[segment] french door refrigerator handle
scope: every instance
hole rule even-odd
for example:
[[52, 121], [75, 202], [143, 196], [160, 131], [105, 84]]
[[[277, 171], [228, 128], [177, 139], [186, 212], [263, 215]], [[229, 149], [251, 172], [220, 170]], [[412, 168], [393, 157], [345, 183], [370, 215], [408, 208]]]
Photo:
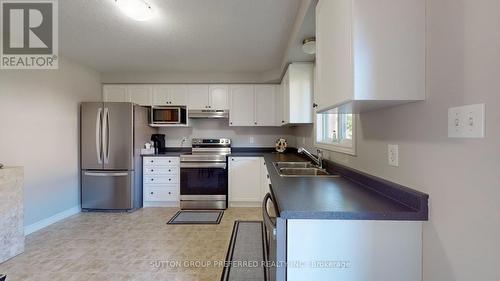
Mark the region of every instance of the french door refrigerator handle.
[[104, 163], [107, 164], [109, 163], [109, 148], [110, 144], [109, 135], [109, 110], [106, 106], [104, 109], [104, 113], [103, 130], [102, 129], [104, 151], [103, 156], [104, 154]]
[[123, 176], [128, 176], [129, 174], [125, 172], [116, 172], [112, 173], [106, 172], [105, 173], [99, 172], [85, 172], [84, 175], [89, 176], [96, 176], [105, 177], [109, 177], [114, 176], [112, 177]]
[[102, 108], [99, 108], [97, 111], [96, 122], [96, 148], [98, 164], [102, 164], [103, 160], [102, 159], [103, 156], [102, 151]]

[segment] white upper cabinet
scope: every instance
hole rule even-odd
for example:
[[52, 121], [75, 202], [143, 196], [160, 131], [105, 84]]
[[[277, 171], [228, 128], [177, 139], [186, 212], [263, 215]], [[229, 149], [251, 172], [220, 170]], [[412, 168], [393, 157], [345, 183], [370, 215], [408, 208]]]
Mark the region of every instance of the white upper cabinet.
[[144, 106], [152, 106], [152, 85], [146, 85], [138, 84], [136, 85], [103, 85], [103, 101], [108, 102], [130, 102]]
[[231, 93], [230, 116], [229, 120], [231, 126], [254, 126], [255, 120], [254, 116], [255, 112], [255, 107], [254, 102], [255, 98], [253, 85], [232, 85], [230, 88]]
[[209, 86], [207, 85], [189, 85], [188, 88], [188, 106], [190, 110], [200, 110], [209, 108]]
[[103, 101], [108, 102], [130, 102], [130, 96], [127, 85], [104, 85], [103, 88]]
[[214, 109], [215, 110], [225, 110], [229, 108], [228, 102], [229, 98], [229, 85], [188, 85], [188, 103], [189, 109], [194, 110]]
[[182, 85], [173, 84], [169, 85], [153, 85], [153, 105], [187, 105], [188, 97], [188, 85]]
[[316, 38], [317, 42], [316, 67], [317, 83], [315, 97], [318, 112], [338, 111], [343, 112], [360, 112], [425, 99], [425, 1], [417, 0], [375, 0], [320, 0], [316, 7]]
[[276, 85], [232, 85], [230, 88], [231, 95], [230, 114], [230, 126], [276, 126], [276, 118], [275, 114], [276, 106]]
[[255, 85], [255, 120], [254, 124], [257, 126], [275, 126], [276, 124], [275, 112], [276, 108], [276, 85]]
[[132, 85], [128, 86], [128, 92], [130, 96], [130, 101], [134, 103], [138, 104], [142, 106], [151, 106], [152, 104], [152, 86], [148, 85]]
[[280, 126], [285, 123], [284, 118], [284, 96], [283, 83], [281, 83], [281, 84], [277, 86], [276, 92], [276, 96], [275, 103], [276, 101], [275, 110], [275, 122], [277, 126]]
[[312, 123], [313, 121], [313, 111], [312, 106], [314, 82], [313, 73], [313, 63], [294, 63], [289, 65], [287, 70], [282, 80], [280, 87], [281, 93], [277, 96], [279, 97], [277, 115], [278, 122], [282, 125]]
[[227, 85], [210, 85], [209, 88], [209, 108], [214, 109], [220, 110], [224, 110], [229, 109], [229, 86]]

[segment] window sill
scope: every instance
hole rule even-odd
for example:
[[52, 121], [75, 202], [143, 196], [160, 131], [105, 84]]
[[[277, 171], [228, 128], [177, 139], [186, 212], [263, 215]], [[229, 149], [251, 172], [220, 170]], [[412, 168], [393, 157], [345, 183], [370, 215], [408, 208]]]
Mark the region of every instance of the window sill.
[[316, 141], [315, 146], [318, 148], [330, 151], [346, 154], [355, 156], [356, 155], [356, 151], [355, 147], [350, 147], [339, 145], [325, 143], [317, 142]]

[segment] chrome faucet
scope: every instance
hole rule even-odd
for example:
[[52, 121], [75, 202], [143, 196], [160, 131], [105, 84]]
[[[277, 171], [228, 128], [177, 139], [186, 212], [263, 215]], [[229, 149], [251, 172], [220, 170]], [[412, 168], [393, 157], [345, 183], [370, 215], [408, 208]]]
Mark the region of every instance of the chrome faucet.
[[323, 158], [322, 151], [318, 149], [317, 150], [317, 156], [315, 156], [308, 151], [303, 147], [299, 147], [298, 149], [298, 153], [307, 155], [311, 160], [313, 160], [320, 169], [322, 169], [322, 162]]

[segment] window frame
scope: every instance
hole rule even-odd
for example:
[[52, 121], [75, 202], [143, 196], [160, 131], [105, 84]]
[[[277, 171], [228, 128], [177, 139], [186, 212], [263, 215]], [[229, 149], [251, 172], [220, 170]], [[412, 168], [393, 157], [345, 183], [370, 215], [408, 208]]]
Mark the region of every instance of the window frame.
[[[318, 141], [317, 131], [318, 123], [318, 113], [314, 111], [314, 143], [315, 147], [326, 150], [346, 154], [356, 156], [356, 147], [357, 131], [356, 133], [358, 114], [352, 114], [352, 142], [350, 146], [344, 145], [340, 143], [327, 143]], [[323, 124], [320, 125], [323, 126]]]

